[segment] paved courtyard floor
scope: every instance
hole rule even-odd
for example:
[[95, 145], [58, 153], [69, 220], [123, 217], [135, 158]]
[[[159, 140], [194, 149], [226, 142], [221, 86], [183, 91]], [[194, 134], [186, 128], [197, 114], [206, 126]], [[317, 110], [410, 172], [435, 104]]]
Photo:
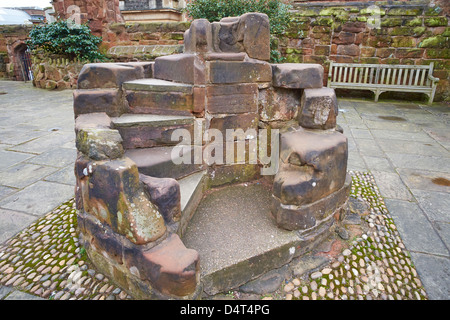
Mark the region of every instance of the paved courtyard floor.
[[[349, 139], [349, 171], [370, 172], [376, 183], [415, 266], [429, 299], [450, 299], [450, 109], [448, 105], [435, 103], [431, 106], [416, 103], [396, 101], [383, 101], [376, 103], [369, 100], [339, 99], [340, 112], [338, 122]], [[0, 81], [0, 245], [20, 232], [57, 207], [73, 198], [74, 188], [73, 164], [76, 156], [72, 99], [72, 91], [49, 91], [33, 88], [31, 83]], [[9, 298], [32, 299], [33, 295], [7, 289]], [[0, 285], [0, 300], [5, 289]]]

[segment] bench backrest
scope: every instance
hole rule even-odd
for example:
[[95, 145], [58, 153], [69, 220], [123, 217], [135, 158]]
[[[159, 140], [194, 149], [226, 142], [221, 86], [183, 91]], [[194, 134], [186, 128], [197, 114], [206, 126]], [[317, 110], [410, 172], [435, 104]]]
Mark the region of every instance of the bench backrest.
[[432, 84], [429, 78], [433, 73], [433, 63], [426, 65], [400, 65], [378, 64], [359, 64], [339, 63], [331, 62], [329, 70], [328, 81], [332, 83], [344, 83], [384, 85], [413, 86], [431, 86]]

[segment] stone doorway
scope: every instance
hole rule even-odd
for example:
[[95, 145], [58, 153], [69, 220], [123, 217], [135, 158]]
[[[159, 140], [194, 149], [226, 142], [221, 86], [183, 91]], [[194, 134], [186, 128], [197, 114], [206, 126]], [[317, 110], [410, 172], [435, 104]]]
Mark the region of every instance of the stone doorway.
[[33, 80], [32, 65], [31, 58], [31, 54], [28, 48], [25, 43], [21, 43], [15, 48], [14, 53], [15, 62], [14, 73], [17, 81], [29, 81]]

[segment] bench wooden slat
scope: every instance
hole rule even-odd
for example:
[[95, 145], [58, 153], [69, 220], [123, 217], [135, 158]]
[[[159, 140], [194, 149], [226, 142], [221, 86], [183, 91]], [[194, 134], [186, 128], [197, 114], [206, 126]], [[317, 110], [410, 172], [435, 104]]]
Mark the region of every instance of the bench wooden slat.
[[399, 69], [395, 68], [393, 69], [393, 73], [391, 81], [390, 85], [391, 84], [395, 84], [397, 74], [397, 70]]
[[379, 82], [376, 83], [378, 84], [384, 84], [385, 78], [386, 69], [384, 68], [382, 69], [381, 70], [381, 78]]
[[400, 85], [402, 81], [402, 75], [403, 69], [398, 69], [399, 71], [399, 73], [397, 81], [397, 85]]
[[420, 82], [420, 86], [424, 86], [425, 74], [426, 76], [427, 70], [423, 70], [422, 73]]
[[375, 77], [374, 84], [378, 84], [379, 82], [380, 72], [380, 68], [378, 67], [377, 66], [374, 70], [375, 74]]
[[408, 85], [411, 86], [412, 84], [412, 83], [414, 76], [414, 72], [415, 70], [413, 69], [411, 70], [410, 71], [409, 81]]
[[415, 80], [414, 82], [414, 86], [418, 86], [418, 83], [420, 75], [422, 71], [423, 70], [416, 70]]

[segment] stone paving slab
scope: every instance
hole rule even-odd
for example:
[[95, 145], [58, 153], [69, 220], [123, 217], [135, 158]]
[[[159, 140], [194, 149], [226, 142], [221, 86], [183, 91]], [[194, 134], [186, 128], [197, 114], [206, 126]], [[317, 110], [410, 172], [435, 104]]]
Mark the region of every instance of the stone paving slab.
[[0, 151], [0, 170], [5, 169], [11, 166], [28, 159], [34, 156], [29, 154], [24, 153], [1, 150]]
[[450, 193], [450, 185], [445, 181], [450, 181], [450, 174], [439, 172], [425, 170], [409, 169], [402, 169], [400, 168], [396, 170], [401, 177], [403, 181], [409, 189], [415, 189], [429, 191], [443, 192]]
[[21, 144], [16, 145], [7, 149], [11, 151], [16, 151], [24, 153], [29, 153], [38, 155], [43, 153], [54, 149], [61, 146], [67, 142], [74, 141], [75, 137], [75, 133], [71, 132], [55, 131], [48, 135], [43, 136]]
[[0, 243], [4, 242], [16, 234], [23, 229], [29, 226], [35, 219], [35, 218], [27, 214], [10, 210], [0, 209]]
[[387, 198], [399, 199], [404, 200], [408, 200], [408, 201], [413, 199], [412, 195], [405, 185], [403, 183], [400, 177], [395, 173], [379, 171], [372, 171], [372, 175], [373, 174], [377, 183], [378, 184], [382, 194]]
[[432, 227], [425, 215], [416, 203], [394, 199], [386, 199], [386, 205], [394, 219], [395, 223], [407, 245], [410, 250], [418, 252], [425, 252], [436, 255], [449, 256], [449, 252], [436, 232]]
[[61, 147], [62, 148], [53, 149], [42, 153], [38, 156], [26, 160], [27, 163], [49, 166], [53, 166], [55, 167], [62, 168], [73, 165], [77, 157], [77, 153], [76, 149], [69, 149]]
[[398, 168], [406, 168], [424, 170], [438, 171], [439, 172], [450, 173], [450, 160], [446, 157], [433, 157], [421, 155], [404, 154], [394, 153], [387, 153], [387, 157], [391, 160], [394, 166]]
[[1, 91], [7, 93], [0, 95], [0, 243], [5, 241], [34, 221], [54, 208], [73, 197], [75, 181], [73, 170], [73, 164], [76, 154], [73, 113], [72, 90], [56, 91], [50, 91], [34, 88], [31, 83], [11, 81], [0, 81]]
[[450, 193], [444, 192], [427, 191], [415, 189], [410, 189], [416, 199], [421, 208], [425, 211], [428, 217], [432, 221], [444, 221], [448, 222], [448, 213], [450, 209]]
[[2, 174], [0, 178], [0, 184], [6, 186], [21, 189], [26, 187], [57, 171], [57, 168], [27, 163], [22, 162], [15, 165], [11, 166], [6, 169], [2, 170]]
[[448, 257], [441, 257], [415, 252], [411, 252], [414, 263], [420, 274], [421, 279], [424, 285], [427, 289], [428, 296], [430, 300], [448, 300], [450, 296], [450, 269]]
[[74, 191], [74, 187], [72, 186], [56, 183], [44, 181], [39, 181], [5, 198], [0, 201], [0, 208], [2, 208], [24, 212], [32, 215], [39, 216], [44, 215], [60, 204], [63, 199], [67, 199], [73, 197]]
[[387, 139], [378, 139], [378, 143], [380, 144], [380, 148], [385, 152], [390, 153], [395, 153], [408, 154], [429, 156], [444, 157], [450, 157], [448, 150], [436, 143], [432, 144], [425, 142], [413, 141], [409, 141], [405, 144], [405, 140]]

